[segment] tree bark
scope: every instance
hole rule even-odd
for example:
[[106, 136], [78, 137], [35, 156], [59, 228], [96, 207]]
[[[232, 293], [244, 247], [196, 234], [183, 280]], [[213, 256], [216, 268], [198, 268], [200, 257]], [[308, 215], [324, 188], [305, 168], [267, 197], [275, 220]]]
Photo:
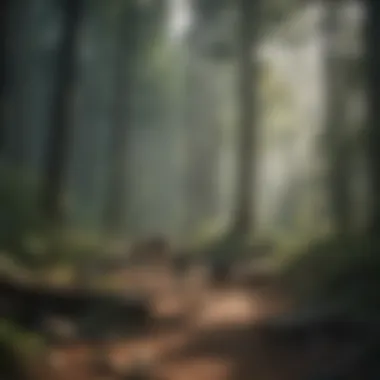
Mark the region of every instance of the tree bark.
[[330, 196], [330, 209], [336, 232], [340, 234], [347, 234], [352, 226], [351, 215], [350, 178], [350, 159], [347, 148], [347, 133], [346, 112], [348, 85], [348, 62], [338, 50], [340, 45], [339, 36], [339, 15], [342, 2], [338, 0], [326, 0], [325, 5], [326, 14], [325, 21], [325, 60], [326, 92], [325, 96], [327, 109], [325, 133], [328, 162], [328, 184]]
[[198, 222], [199, 210], [197, 203], [199, 199], [199, 187], [197, 181], [197, 176], [200, 169], [198, 166], [199, 161], [197, 160], [198, 156], [197, 150], [198, 146], [199, 122], [197, 111], [197, 85], [199, 85], [199, 79], [194, 66], [194, 53], [189, 46], [189, 55], [187, 64], [186, 81], [186, 125], [187, 129], [186, 144], [186, 182], [186, 202], [187, 206], [186, 213], [186, 227], [187, 231], [194, 231]]
[[[190, 53], [188, 65], [186, 93], [187, 99], [187, 137], [186, 152], [187, 166], [186, 170], [187, 216], [187, 231], [195, 231], [203, 221], [209, 221], [215, 214], [215, 206], [217, 194], [215, 191], [215, 181], [217, 169], [217, 156], [218, 150], [216, 146], [218, 144], [216, 131], [217, 127], [212, 114], [214, 112], [212, 102], [212, 95], [208, 90], [203, 84], [205, 77], [204, 67], [198, 67], [202, 62], [202, 57], [197, 56], [196, 50], [189, 47]], [[209, 82], [208, 87], [213, 86]]]
[[240, 21], [238, 41], [238, 63], [240, 110], [240, 119], [238, 149], [238, 157], [237, 178], [235, 218], [233, 226], [233, 233], [245, 235], [249, 234], [254, 227], [254, 220], [253, 199], [255, 172], [255, 149], [257, 144], [255, 120], [256, 109], [255, 108], [255, 101], [254, 82], [256, 75], [256, 68], [257, 64], [253, 54], [256, 43], [258, 31], [258, 15], [259, 5], [257, 1], [247, 0], [239, 0], [239, 4]]
[[128, 116], [131, 100], [128, 91], [131, 87], [131, 65], [133, 65], [131, 58], [135, 53], [132, 48], [136, 32], [129, 21], [134, 10], [127, 6], [118, 26], [118, 45], [115, 60], [114, 78], [115, 82], [115, 96], [113, 104], [111, 139], [109, 147], [109, 176], [108, 189], [104, 213], [104, 220], [105, 228], [111, 235], [120, 232], [124, 226], [126, 209], [127, 173], [127, 160]]
[[8, 65], [7, 61], [8, 51], [7, 44], [8, 46], [8, 24], [9, 8], [10, 0], [5, 0], [1, 3], [0, 12], [0, 150], [2, 150], [4, 142], [5, 130], [5, 120], [6, 94], [6, 86], [8, 71]]
[[378, 114], [380, 107], [380, 52], [378, 44], [380, 37], [380, 2], [375, 0], [366, 0], [365, 4], [367, 12], [367, 24], [365, 38], [367, 58], [368, 79], [368, 138], [367, 142], [369, 165], [369, 172], [371, 184], [372, 201], [372, 205], [369, 222], [369, 233], [376, 237], [380, 231], [380, 118]]
[[84, 9], [84, 4], [83, 0], [64, 0], [64, 14], [62, 38], [60, 44], [60, 52], [57, 61], [57, 85], [52, 113], [52, 117], [49, 134], [47, 140], [47, 146], [46, 163], [43, 194], [43, 208], [49, 221], [55, 225], [63, 222], [65, 215], [63, 200], [65, 173], [70, 144], [71, 120], [72, 101], [76, 78], [76, 46], [78, 31], [81, 21]]

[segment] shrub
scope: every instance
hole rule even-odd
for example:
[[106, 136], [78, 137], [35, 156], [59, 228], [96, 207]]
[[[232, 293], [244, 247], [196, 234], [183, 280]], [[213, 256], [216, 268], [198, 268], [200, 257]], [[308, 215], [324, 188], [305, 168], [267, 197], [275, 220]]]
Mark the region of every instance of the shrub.
[[380, 289], [380, 259], [379, 250], [380, 246], [378, 241], [370, 240], [363, 237], [333, 237], [322, 240], [311, 242], [297, 253], [292, 255], [293, 257], [287, 264], [283, 272], [284, 283], [300, 303], [315, 302], [322, 300], [333, 302], [340, 302], [350, 307], [363, 309], [380, 310], [380, 303], [376, 295]]
[[0, 250], [4, 251], [14, 256], [23, 261], [28, 262], [32, 261], [32, 254], [27, 248], [25, 242], [30, 235], [41, 233], [44, 225], [43, 217], [38, 204], [38, 184], [31, 176], [24, 173], [19, 170], [0, 166], [0, 207], [1, 211], [0, 218]]
[[0, 320], [0, 378], [6, 380], [22, 380], [29, 379], [33, 364], [38, 357], [42, 357], [44, 350], [44, 346], [41, 340], [37, 336], [21, 330], [12, 324], [3, 320]]

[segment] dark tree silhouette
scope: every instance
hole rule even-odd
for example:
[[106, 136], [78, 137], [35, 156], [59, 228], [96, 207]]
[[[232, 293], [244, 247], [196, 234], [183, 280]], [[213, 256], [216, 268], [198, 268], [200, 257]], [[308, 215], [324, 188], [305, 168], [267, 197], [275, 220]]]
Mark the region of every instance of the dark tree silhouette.
[[127, 184], [128, 178], [127, 167], [129, 126], [131, 119], [132, 89], [136, 72], [136, 68], [149, 58], [148, 56], [153, 39], [159, 34], [164, 21], [165, 1], [159, 0], [149, 3], [142, 3], [135, 0], [127, 1], [122, 0], [119, 4], [120, 10], [120, 16], [118, 28], [118, 48], [115, 60], [114, 76], [115, 84], [115, 96], [113, 104], [113, 116], [111, 135], [111, 141], [109, 147], [109, 179], [104, 212], [104, 226], [110, 233], [121, 233], [125, 227], [126, 217]]
[[4, 141], [4, 128], [5, 130], [4, 121], [5, 116], [6, 90], [7, 72], [8, 70], [7, 63], [8, 25], [8, 21], [10, 0], [6, 0], [1, 3], [0, 10], [0, 149], [2, 149]]
[[368, 78], [368, 137], [367, 141], [368, 145], [369, 169], [372, 195], [372, 206], [369, 224], [369, 230], [372, 235], [377, 237], [380, 227], [380, 119], [378, 114], [380, 107], [380, 53], [378, 45], [380, 37], [380, 3], [375, 0], [366, 0], [365, 2], [367, 13], [367, 25], [365, 37], [366, 39]]
[[[187, 199], [189, 206], [187, 210], [187, 225], [190, 230], [194, 228], [200, 220], [209, 220], [215, 217], [218, 207], [217, 180], [220, 149], [220, 130], [217, 117], [217, 98], [212, 76], [209, 80], [203, 63], [217, 63], [221, 58], [216, 51], [220, 45], [218, 36], [217, 41], [212, 41], [202, 47], [202, 42], [207, 39], [208, 34], [213, 34], [215, 27], [213, 18], [217, 19], [221, 9], [226, 7], [226, 2], [221, 1], [217, 7], [211, 0], [210, 4], [211, 10], [206, 6], [207, 2], [195, 3], [195, 9], [192, 29], [187, 38], [188, 46], [188, 55], [186, 67], [186, 107], [187, 143], [186, 147], [187, 157], [187, 169], [185, 175], [185, 185], [187, 192]], [[223, 48], [230, 45], [227, 41], [222, 41]]]
[[239, 0], [239, 17], [238, 56], [240, 111], [240, 126], [238, 148], [239, 155], [238, 159], [235, 220], [233, 227], [233, 232], [238, 234], [246, 235], [252, 230], [254, 217], [253, 208], [253, 196], [255, 172], [256, 127], [254, 126], [255, 118], [255, 101], [254, 82], [256, 74], [256, 63], [253, 57], [253, 53], [258, 33], [258, 20], [259, 2], [247, 0]]
[[115, 83], [115, 97], [113, 103], [113, 119], [111, 133], [111, 140], [109, 148], [109, 176], [108, 189], [104, 214], [104, 222], [107, 230], [114, 232], [122, 226], [124, 221], [123, 215], [125, 210], [126, 186], [126, 159], [127, 161], [126, 149], [128, 134], [128, 110], [130, 103], [130, 83], [132, 78], [131, 74], [132, 58], [134, 54], [133, 48], [136, 46], [136, 17], [138, 16], [137, 9], [132, 3], [123, 8], [118, 27], [118, 44], [117, 53], [115, 59], [114, 77]]
[[[255, 109], [255, 82], [257, 63], [253, 56], [259, 31], [258, 25], [260, 18], [261, 5], [259, 1], [240, 0], [236, 2], [239, 17], [238, 22], [237, 51], [238, 79], [238, 93], [240, 109], [239, 134], [238, 146], [237, 173], [235, 207], [234, 219], [231, 230], [231, 235], [235, 236], [246, 235], [253, 229], [254, 211], [253, 198], [255, 171], [255, 148], [256, 144]], [[201, 14], [204, 20], [209, 22], [216, 18], [217, 13], [233, 3], [227, 0], [219, 2], [214, 0], [202, 1], [195, 1], [197, 12]], [[206, 48], [216, 60], [232, 59], [235, 54], [235, 49], [223, 42], [217, 41]]]
[[187, 152], [187, 167], [185, 173], [185, 181], [187, 209], [186, 225], [188, 230], [192, 230], [197, 220], [197, 210], [196, 205], [199, 197], [198, 184], [196, 180], [196, 175], [199, 161], [195, 157], [197, 154], [197, 143], [196, 139], [197, 135], [194, 131], [197, 124], [196, 101], [195, 103], [196, 95], [197, 77], [193, 65], [191, 54], [189, 54], [186, 70], [186, 116], [187, 146], [186, 144]]
[[324, 21], [325, 43], [325, 53], [326, 83], [327, 87], [326, 94], [326, 104], [327, 108], [325, 137], [326, 137], [325, 145], [327, 149], [327, 156], [329, 159], [329, 176], [328, 183], [330, 194], [330, 208], [337, 232], [343, 234], [348, 233], [351, 225], [350, 190], [350, 162], [346, 140], [347, 132], [345, 118], [348, 79], [347, 75], [348, 71], [348, 63], [339, 51], [339, 17], [342, 1], [336, 0], [325, 0], [326, 12], [326, 16]]
[[76, 54], [78, 29], [80, 25], [84, 9], [84, 2], [81, 0], [65, 0], [63, 4], [63, 25], [62, 38], [60, 42], [59, 53], [57, 61], [57, 84], [52, 114], [50, 129], [47, 141], [47, 146], [46, 163], [43, 193], [43, 207], [48, 219], [55, 224], [61, 223], [64, 217], [63, 198], [65, 171], [70, 144], [71, 118], [72, 101], [76, 78]]

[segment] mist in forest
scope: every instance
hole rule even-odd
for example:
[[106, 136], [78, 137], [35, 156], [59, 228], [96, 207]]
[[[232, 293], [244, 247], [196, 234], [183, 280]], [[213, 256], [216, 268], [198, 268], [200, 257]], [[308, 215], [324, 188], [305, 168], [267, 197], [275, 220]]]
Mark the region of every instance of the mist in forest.
[[[132, 238], [160, 233], [175, 240], [192, 240], [227, 230], [232, 222], [238, 185], [240, 108], [239, 95], [238, 9], [235, 4], [227, 4], [214, 11], [206, 11], [195, 1], [108, 2], [78, 2], [79, 13], [71, 39], [72, 46], [62, 59], [62, 50], [71, 10], [61, 1], [35, 0], [10, 2], [4, 29], [4, 61], [2, 159], [5, 168], [26, 173], [36, 182], [44, 182], [51, 148], [57, 96], [65, 69], [61, 69], [63, 58], [72, 67], [67, 90], [63, 139], [59, 148], [63, 153], [56, 177], [61, 177], [58, 191], [65, 200], [65, 223], [76, 228], [104, 233], [109, 223], [114, 223], [118, 233]], [[322, 141], [329, 112], [326, 104], [332, 83], [326, 80], [327, 60], [332, 39], [343, 48], [340, 59], [352, 67], [360, 57], [363, 9], [352, 0], [340, 8], [336, 29], [328, 30], [326, 7], [318, 3], [282, 10], [283, 17], [274, 23], [269, 4], [261, 10], [259, 37], [251, 48], [255, 74], [253, 80], [254, 146], [252, 156], [252, 211], [255, 220], [252, 234], [307, 233], [327, 226], [330, 219], [326, 199], [326, 179], [329, 163]], [[345, 90], [348, 126], [346, 134], [355, 133], [363, 123], [363, 88], [346, 83], [350, 88]], [[358, 152], [352, 166], [358, 177], [361, 158]], [[105, 216], [109, 207], [117, 209], [112, 216]], [[350, 183], [350, 189], [365, 180]], [[112, 207], [110, 197], [119, 205]]]
[[[113, 356], [138, 357], [131, 331], [158, 355], [157, 363], [175, 363], [192, 355], [191, 346], [202, 357], [222, 357], [231, 361], [231, 379], [281, 377], [262, 375], [266, 364], [279, 373], [278, 357], [289, 365], [294, 358], [319, 368], [329, 350], [345, 357], [359, 346], [357, 336], [366, 337], [366, 358], [372, 358], [380, 343], [377, 324], [380, 309], [376, 294], [379, 287], [380, 176], [379, 73], [380, 1], [370, 0], [3, 0], [0, 13], [0, 357], [21, 345], [32, 330], [52, 352], [58, 348], [51, 343], [48, 332], [64, 321], [75, 338], [107, 340]], [[172, 351], [172, 331], [183, 339], [176, 357]], [[367, 366], [360, 355], [347, 368], [357, 363], [358, 379]], [[125, 343], [125, 352], [114, 346], [116, 338]], [[102, 346], [86, 342], [83, 347], [87, 350]], [[70, 356], [71, 348], [59, 346], [61, 351]], [[281, 319], [284, 312], [294, 316]], [[212, 372], [211, 380], [221, 379]]]

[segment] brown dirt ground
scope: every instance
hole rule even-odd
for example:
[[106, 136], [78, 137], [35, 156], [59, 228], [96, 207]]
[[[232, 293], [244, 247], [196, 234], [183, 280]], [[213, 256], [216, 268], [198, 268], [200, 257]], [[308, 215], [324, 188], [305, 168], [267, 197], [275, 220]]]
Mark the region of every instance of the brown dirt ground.
[[263, 344], [259, 330], [255, 326], [266, 317], [286, 308], [286, 300], [277, 293], [264, 288], [256, 289], [228, 286], [223, 289], [215, 289], [199, 280], [179, 281], [172, 278], [166, 273], [146, 270], [144, 273], [129, 275], [128, 287], [139, 282], [141, 286], [152, 291], [157, 320], [180, 319], [182, 323], [157, 323], [150, 331], [140, 336], [99, 346], [80, 344], [62, 347], [57, 346], [50, 349], [50, 365], [49, 376], [45, 375], [43, 380], [84, 380], [129, 378], [112, 375], [95, 374], [93, 360], [95, 350], [101, 348], [118, 373], [124, 373], [137, 359], [145, 357], [150, 364], [150, 378], [166, 380], [273, 380], [303, 379], [307, 371], [307, 361], [302, 352], [269, 348]]

